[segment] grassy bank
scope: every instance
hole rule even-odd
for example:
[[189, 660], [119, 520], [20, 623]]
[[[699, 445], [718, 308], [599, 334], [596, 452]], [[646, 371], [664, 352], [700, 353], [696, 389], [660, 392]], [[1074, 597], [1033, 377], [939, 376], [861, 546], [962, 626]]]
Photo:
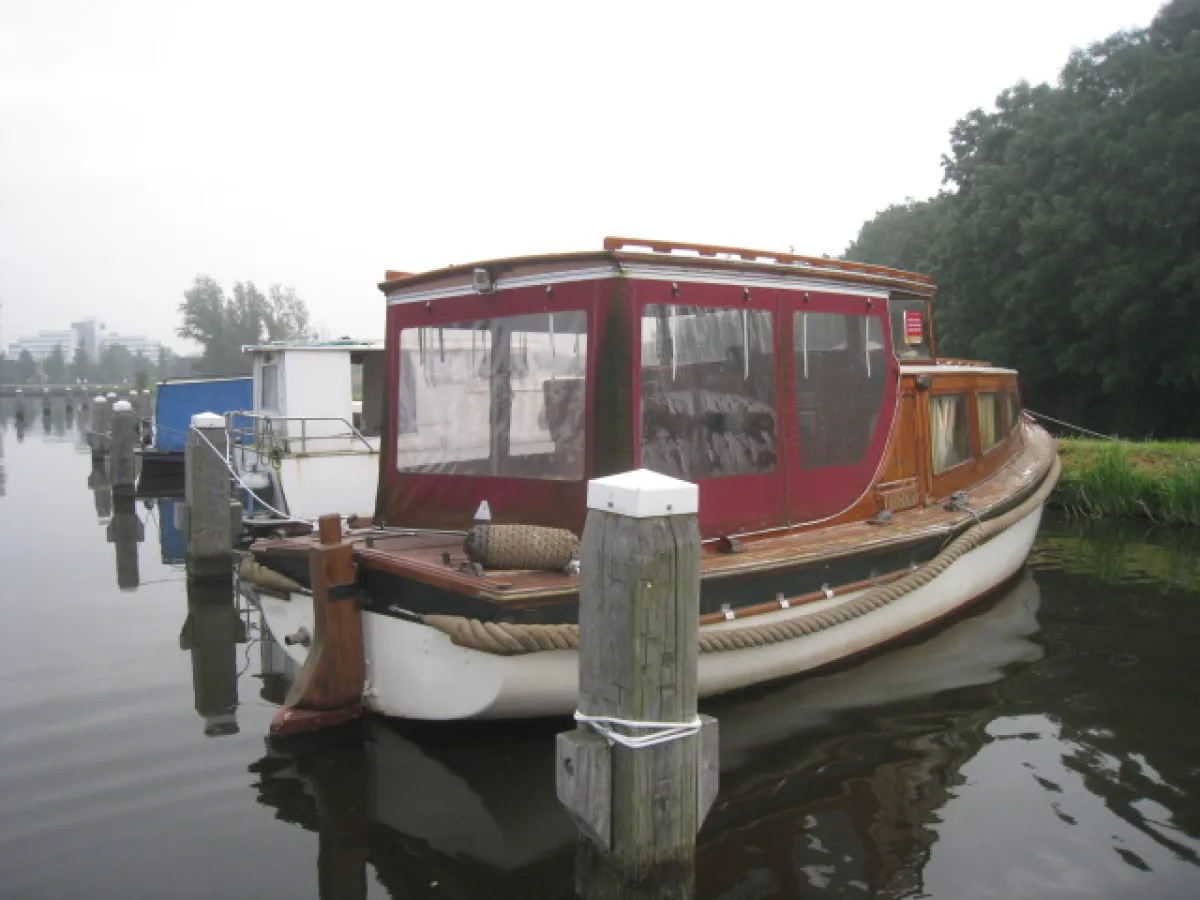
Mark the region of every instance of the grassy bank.
[[1200, 525], [1200, 443], [1184, 442], [1129, 443], [1097, 440], [1065, 439], [1058, 442], [1064, 471], [1051, 503], [1072, 514], [1090, 517], [1121, 518], [1142, 518], [1171, 525]]

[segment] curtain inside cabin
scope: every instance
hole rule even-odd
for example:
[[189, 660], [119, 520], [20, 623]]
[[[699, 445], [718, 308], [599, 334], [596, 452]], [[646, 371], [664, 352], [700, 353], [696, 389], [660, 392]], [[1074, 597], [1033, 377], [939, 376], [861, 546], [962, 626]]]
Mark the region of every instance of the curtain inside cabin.
[[932, 436], [932, 467], [935, 474], [943, 472], [966, 461], [970, 455], [970, 444], [967, 399], [965, 394], [946, 394], [930, 396], [930, 416]]
[[1003, 439], [1004, 435], [1001, 400], [1001, 395], [997, 393], [980, 393], [977, 398], [977, 408], [981, 450], [985, 453], [994, 447]]

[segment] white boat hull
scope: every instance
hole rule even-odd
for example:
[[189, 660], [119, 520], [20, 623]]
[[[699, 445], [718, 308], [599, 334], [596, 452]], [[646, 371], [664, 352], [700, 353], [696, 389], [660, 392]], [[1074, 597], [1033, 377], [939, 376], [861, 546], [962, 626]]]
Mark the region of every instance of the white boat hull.
[[[573, 650], [540, 652], [516, 656], [501, 656], [456, 646], [445, 633], [415, 622], [370, 612], [362, 613], [367, 680], [364, 699], [366, 707], [385, 716], [431, 720], [486, 718], [521, 718], [572, 714], [576, 707], [578, 688], [578, 652]], [[876, 610], [814, 634], [762, 647], [699, 654], [699, 695], [707, 697], [801, 673], [867, 653], [949, 616], [1005, 583], [1022, 568], [1036, 535], [1043, 511], [1040, 506], [999, 535], [962, 556], [931, 582]], [[284, 601], [263, 595], [261, 605], [268, 626], [278, 639], [302, 626], [312, 629], [311, 598], [297, 594]], [[786, 620], [852, 602], [862, 591], [753, 618], [754, 625]], [[705, 632], [748, 627], [745, 619], [703, 626]], [[285, 648], [294, 661], [302, 665], [307, 649], [296, 644]]]

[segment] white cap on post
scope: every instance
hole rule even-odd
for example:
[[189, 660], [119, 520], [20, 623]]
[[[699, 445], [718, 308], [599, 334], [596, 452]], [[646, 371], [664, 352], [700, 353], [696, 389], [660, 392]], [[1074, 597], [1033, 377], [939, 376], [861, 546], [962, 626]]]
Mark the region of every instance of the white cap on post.
[[645, 518], [672, 515], [694, 514], [698, 512], [698, 488], [696, 484], [678, 479], [645, 469], [641, 469], [589, 481], [587, 499], [588, 508], [636, 518]]
[[224, 427], [224, 420], [222, 416], [211, 412], [200, 413], [194, 414], [191, 420], [192, 427], [197, 428], [220, 428]]
[[119, 400], [113, 404], [112, 407], [113, 412], [127, 412], [132, 411], [132, 406], [127, 400]]

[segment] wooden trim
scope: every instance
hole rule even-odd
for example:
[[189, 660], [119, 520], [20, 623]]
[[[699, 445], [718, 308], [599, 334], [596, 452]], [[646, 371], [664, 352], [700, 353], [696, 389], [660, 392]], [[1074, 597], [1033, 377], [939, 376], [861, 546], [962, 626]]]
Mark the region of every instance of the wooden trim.
[[678, 249], [692, 251], [703, 257], [715, 257], [722, 254], [740, 257], [738, 261], [757, 263], [793, 264], [799, 263], [816, 269], [895, 278], [931, 286], [933, 282], [930, 276], [882, 266], [835, 259], [728, 246], [608, 236], [602, 245], [606, 251], [628, 251], [632, 248], [645, 247], [656, 253], [671, 254]]

